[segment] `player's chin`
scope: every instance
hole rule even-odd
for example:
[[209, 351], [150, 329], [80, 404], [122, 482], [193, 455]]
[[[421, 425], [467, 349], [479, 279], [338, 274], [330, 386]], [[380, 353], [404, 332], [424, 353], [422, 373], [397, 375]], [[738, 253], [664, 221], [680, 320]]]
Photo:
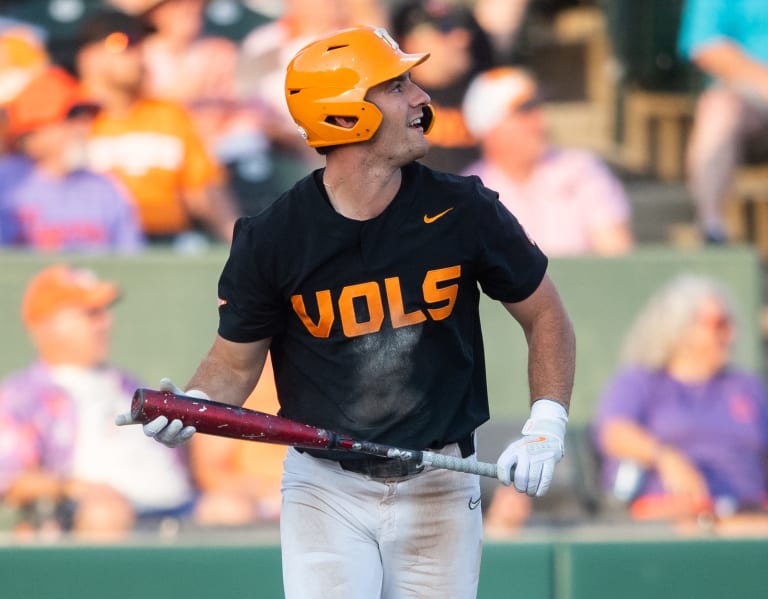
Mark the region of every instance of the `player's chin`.
[[413, 155], [411, 159], [413, 160], [417, 160], [424, 157], [427, 153], [429, 149], [429, 143], [422, 133], [417, 139], [416, 137], [409, 147], [410, 151]]

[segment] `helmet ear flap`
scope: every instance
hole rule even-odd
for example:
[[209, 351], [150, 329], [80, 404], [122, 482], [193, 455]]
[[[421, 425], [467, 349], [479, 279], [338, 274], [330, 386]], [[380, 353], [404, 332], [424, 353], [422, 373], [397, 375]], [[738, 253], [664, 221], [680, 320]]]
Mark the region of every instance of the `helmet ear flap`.
[[434, 108], [431, 104], [426, 104], [422, 109], [422, 127], [424, 134], [428, 134], [434, 124], [436, 116]]

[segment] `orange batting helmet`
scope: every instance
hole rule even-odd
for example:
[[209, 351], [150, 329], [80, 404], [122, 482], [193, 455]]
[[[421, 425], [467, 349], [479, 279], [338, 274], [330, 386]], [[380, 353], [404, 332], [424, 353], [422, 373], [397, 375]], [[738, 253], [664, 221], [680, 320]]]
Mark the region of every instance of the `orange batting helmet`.
[[[374, 104], [364, 99], [370, 88], [401, 75], [428, 58], [429, 53], [405, 54], [385, 29], [368, 26], [359, 26], [342, 30], [309, 44], [299, 51], [287, 67], [285, 91], [288, 108], [302, 135], [310, 147], [318, 147], [361, 142], [371, 138], [381, 124], [382, 114]], [[430, 105], [424, 109], [424, 132], [428, 132], [434, 120], [434, 111]], [[346, 128], [331, 122], [331, 117], [356, 118], [354, 127]]]

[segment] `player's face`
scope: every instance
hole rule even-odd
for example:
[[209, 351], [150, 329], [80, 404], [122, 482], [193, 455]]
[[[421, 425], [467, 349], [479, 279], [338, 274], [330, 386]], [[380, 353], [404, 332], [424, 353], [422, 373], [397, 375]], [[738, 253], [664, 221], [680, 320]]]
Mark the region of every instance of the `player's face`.
[[413, 82], [409, 72], [401, 76], [378, 85], [369, 90], [367, 99], [378, 107], [382, 114], [382, 121], [377, 131], [371, 140], [369, 150], [375, 152], [395, 166], [401, 166], [424, 156], [429, 146], [424, 134], [423, 121], [423, 107], [430, 102], [430, 96]]

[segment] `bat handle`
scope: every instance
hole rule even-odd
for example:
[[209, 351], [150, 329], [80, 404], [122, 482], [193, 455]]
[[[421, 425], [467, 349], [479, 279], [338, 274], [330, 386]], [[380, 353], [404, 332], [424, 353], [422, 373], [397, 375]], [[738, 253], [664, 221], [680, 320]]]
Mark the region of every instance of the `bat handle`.
[[498, 469], [497, 464], [491, 463], [481, 462], [459, 457], [424, 451], [422, 454], [422, 463], [426, 465], [430, 465], [434, 467], [484, 476], [492, 478], [498, 478]]

